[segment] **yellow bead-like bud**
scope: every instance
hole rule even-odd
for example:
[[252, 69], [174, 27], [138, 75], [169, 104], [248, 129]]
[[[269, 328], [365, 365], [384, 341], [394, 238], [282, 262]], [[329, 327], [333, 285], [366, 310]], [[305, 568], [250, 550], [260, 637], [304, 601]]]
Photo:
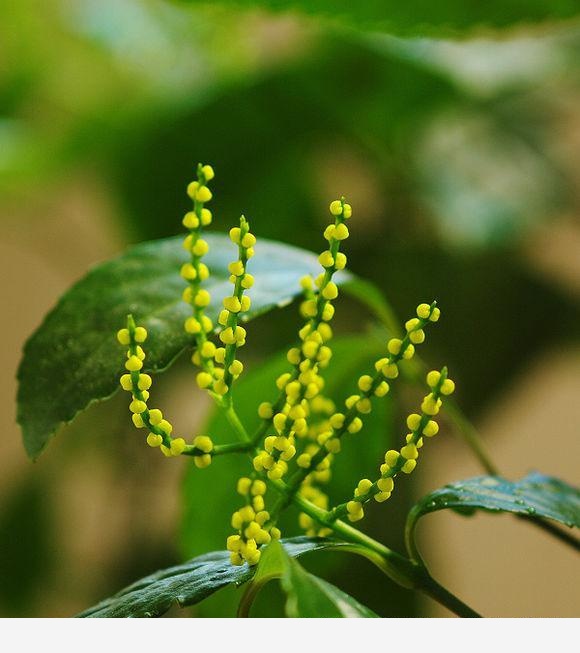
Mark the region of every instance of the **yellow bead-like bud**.
[[143, 361], [137, 356], [133, 355], [128, 358], [125, 364], [126, 369], [129, 371], [136, 371], [140, 370], [143, 366]]
[[439, 382], [441, 378], [441, 376], [440, 372], [436, 371], [431, 371], [427, 374], [426, 381], [428, 386], [432, 388], [434, 388]]
[[249, 493], [252, 482], [251, 478], [243, 477], [238, 480], [237, 485], [237, 492], [243, 496], [245, 496]]
[[243, 278], [241, 282], [241, 286], [245, 289], [248, 289], [252, 287], [254, 283], [254, 277], [251, 275], [246, 273]]
[[229, 230], [229, 236], [231, 240], [234, 244], [240, 244], [241, 233], [241, 229], [239, 227], [235, 227]]
[[433, 420], [429, 420], [429, 421], [425, 427], [422, 432], [425, 436], [429, 437], [433, 437], [434, 436], [438, 433], [439, 429], [439, 427], [438, 423]]
[[307, 469], [310, 467], [311, 461], [311, 457], [308, 453], [303, 453], [297, 458], [296, 462], [298, 466], [302, 468]]
[[124, 391], [132, 391], [133, 387], [131, 375], [129, 374], [125, 374], [121, 376], [120, 380], [120, 384]]
[[362, 429], [363, 423], [361, 419], [357, 417], [355, 417], [350, 424], [347, 429], [349, 433], [353, 434], [358, 432]]
[[440, 390], [442, 395], [450, 395], [454, 392], [455, 388], [455, 383], [450, 379], [445, 379], [441, 385]]
[[388, 450], [385, 455], [385, 462], [390, 469], [396, 466], [399, 460], [400, 455], [398, 451], [392, 450]]
[[206, 164], [206, 165], [202, 165], [201, 172], [207, 182], [213, 179], [215, 175], [214, 171], [211, 165]]
[[206, 389], [212, 386], [213, 382], [213, 378], [212, 375], [206, 372], [201, 372], [197, 374], [196, 379], [198, 386], [203, 389]]
[[412, 459], [408, 459], [405, 463], [402, 468], [401, 468], [404, 473], [409, 474], [415, 469], [416, 465], [416, 460]]
[[346, 203], [345, 203], [343, 207], [343, 216], [345, 219], [349, 219], [352, 215], [352, 208], [350, 204]]
[[355, 491], [355, 496], [359, 496], [367, 494], [371, 488], [373, 484], [371, 480], [365, 478], [360, 481], [359, 482]]
[[425, 333], [423, 330], [419, 329], [419, 330], [414, 331], [409, 334], [409, 339], [411, 343], [416, 344], [420, 344], [424, 342], [425, 340]]
[[211, 224], [212, 220], [212, 215], [211, 211], [206, 208], [202, 208], [201, 213], [201, 223], [203, 226], [207, 226]]
[[224, 307], [229, 311], [233, 313], [238, 313], [241, 309], [241, 305], [240, 301], [237, 297], [233, 296], [224, 298], [223, 303]]
[[200, 289], [197, 293], [194, 300], [195, 305], [199, 307], [205, 307], [209, 305], [211, 301], [211, 296], [208, 291], [204, 289]]
[[390, 477], [382, 478], [377, 481], [377, 487], [383, 492], [392, 492], [394, 485], [394, 480]]
[[432, 394], [428, 394], [424, 399], [421, 405], [421, 410], [426, 414], [432, 416], [437, 415], [439, 411], [441, 404], [441, 399], [436, 399]]
[[421, 417], [419, 414], [413, 413], [408, 416], [406, 422], [407, 426], [411, 431], [415, 431], [419, 426], [421, 421]]
[[186, 447], [186, 441], [182, 438], [176, 438], [171, 441], [170, 447], [171, 455], [175, 456], [179, 456], [184, 451]]
[[121, 345], [127, 346], [129, 345], [131, 341], [129, 331], [127, 328], [122, 328], [124, 329], [120, 329], [117, 333], [117, 339]]
[[411, 443], [409, 443], [401, 449], [401, 455], [407, 460], [412, 459], [416, 459], [418, 456], [418, 451], [415, 445]]
[[153, 409], [149, 411], [149, 421], [154, 425], [159, 425], [160, 423], [163, 419], [163, 415], [160, 409]]
[[246, 249], [254, 247], [257, 241], [256, 237], [252, 234], [248, 232], [242, 238], [241, 243], [242, 247], [246, 248]]
[[134, 424], [136, 428], [143, 428], [145, 425], [141, 415], [137, 413], [133, 413], [131, 417]]
[[387, 345], [387, 349], [391, 355], [397, 355], [401, 352], [402, 342], [399, 338], [393, 338], [388, 341]]
[[199, 220], [195, 212], [191, 211], [186, 213], [182, 221], [185, 228], [190, 229], [197, 229], [199, 226]]
[[234, 360], [230, 366], [228, 371], [231, 374], [235, 377], [239, 376], [243, 371], [243, 366], [242, 362], [238, 360]]
[[328, 300], [334, 300], [338, 295], [338, 288], [334, 282], [330, 281], [324, 288], [321, 293], [324, 298]]
[[333, 266], [335, 262], [333, 257], [330, 251], [326, 250], [320, 254], [318, 260], [322, 267], [329, 268]]
[[148, 390], [151, 387], [152, 383], [152, 379], [150, 375], [146, 374], [141, 374], [139, 375], [138, 386], [139, 390], [144, 391]]
[[381, 381], [375, 389], [374, 394], [378, 397], [384, 397], [389, 391], [390, 387], [388, 383], [384, 381]]
[[372, 377], [369, 375], [364, 375], [359, 378], [358, 382], [358, 386], [361, 391], [365, 392], [369, 392], [371, 389], [373, 381]]
[[135, 327], [134, 335], [135, 341], [138, 343], [142, 343], [146, 340], [148, 335], [147, 331], [144, 327], [140, 326]]
[[153, 433], [149, 433], [147, 437], [147, 444], [151, 447], [156, 448], [154, 447], [159, 447], [163, 442], [163, 438], [161, 435]]
[[432, 310], [431, 317], [429, 318], [431, 322], [436, 322], [439, 320], [440, 316], [440, 309], [436, 307]]
[[423, 303], [419, 305], [418, 304], [416, 311], [417, 316], [422, 319], [425, 320], [429, 319], [429, 318], [431, 314], [431, 308], [429, 304]]
[[333, 236], [336, 239], [341, 241], [347, 239], [349, 236], [349, 231], [347, 227], [344, 223], [336, 225]]
[[212, 457], [208, 454], [204, 454], [200, 456], [194, 456], [194, 464], [195, 464], [197, 468], [204, 468], [208, 467], [211, 463], [212, 461]]
[[141, 400], [134, 399], [130, 404], [129, 408], [131, 412], [136, 413], [143, 413], [146, 409], [147, 411], [147, 406], [144, 401], [139, 401]]
[[338, 216], [342, 214], [343, 210], [342, 202], [339, 200], [335, 200], [331, 202], [329, 209], [331, 214], [335, 216]]
[[398, 377], [399, 373], [398, 366], [394, 363], [388, 363], [384, 365], [381, 371], [384, 376], [389, 379], [394, 379]]

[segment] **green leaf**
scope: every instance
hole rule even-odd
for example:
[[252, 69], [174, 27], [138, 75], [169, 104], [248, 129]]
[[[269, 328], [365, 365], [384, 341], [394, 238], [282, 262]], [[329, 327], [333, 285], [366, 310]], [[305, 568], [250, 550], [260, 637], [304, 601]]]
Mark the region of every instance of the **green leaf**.
[[[128, 313], [148, 329], [146, 372], [157, 372], [165, 370], [181, 352], [193, 343], [183, 329], [183, 322], [192, 309], [180, 299], [185, 283], [178, 273], [188, 255], [181, 247], [182, 237], [175, 237], [141, 244], [131, 248], [123, 255], [94, 268], [65, 294], [26, 344], [18, 373], [18, 422], [22, 425], [25, 448], [31, 457], [38, 456], [50, 438], [61, 424], [69, 422], [90, 403], [110, 397], [118, 386], [119, 375], [123, 372], [124, 351], [115, 338], [116, 331], [124, 325]], [[260, 240], [249, 268], [257, 281], [251, 290], [252, 306], [247, 319], [289, 302], [300, 292], [299, 279], [306, 274], [318, 274], [319, 268], [316, 256], [306, 251], [274, 242]], [[227, 264], [236, 257], [235, 247], [225, 234], [207, 234], [210, 251], [206, 258], [212, 274], [205, 285], [214, 298], [207, 314], [216, 321], [222, 298], [231, 293]], [[338, 278], [339, 283], [350, 277], [343, 273]]]
[[282, 587], [287, 594], [286, 613], [288, 617], [299, 618], [361, 618], [378, 617], [378, 615], [338, 588], [324, 580], [308, 572], [297, 562], [290, 558], [286, 557], [285, 571], [282, 577]]
[[[579, 5], [572, 0], [529, 0], [525, 2], [518, 0], [489, 0], [485, 2], [473, 2], [466, 0], [444, 0], [437, 2], [426, 0], [417, 0], [405, 3], [381, 0], [296, 0], [221, 0], [221, 5], [247, 8], [259, 6], [279, 11], [297, 10], [309, 15], [330, 19], [349, 25], [407, 35], [447, 35], [479, 27], [502, 27], [559, 18], [571, 18], [579, 13]], [[196, 0], [188, 0], [193, 4]]]
[[[194, 605], [220, 589], [231, 584], [240, 585], [251, 579], [256, 570], [247, 566], [233, 566], [230, 561], [230, 554], [226, 551], [217, 551], [194, 558], [183, 564], [163, 570], [139, 580], [112, 597], [79, 614], [78, 617], [158, 617], [168, 611], [172, 605], [186, 606]], [[317, 538], [298, 537], [282, 541], [285, 550], [289, 556], [297, 557], [309, 552], [341, 548], [352, 551], [353, 547], [339, 542]]]
[[413, 507], [408, 516], [406, 530], [407, 547], [410, 552], [414, 550], [414, 534], [417, 522], [423, 515], [443, 509], [453, 509], [463, 514], [471, 514], [478, 509], [496, 513], [507, 512], [554, 520], [570, 527], [580, 527], [580, 490], [558, 479], [537, 473], [531, 473], [520, 481], [512, 482], [496, 476], [481, 476], [449, 484], [425, 496]]

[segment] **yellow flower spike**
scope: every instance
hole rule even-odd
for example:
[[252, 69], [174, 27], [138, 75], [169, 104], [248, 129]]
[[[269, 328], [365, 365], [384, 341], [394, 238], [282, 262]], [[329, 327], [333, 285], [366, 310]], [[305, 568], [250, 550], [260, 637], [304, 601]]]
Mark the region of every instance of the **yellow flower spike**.
[[153, 448], [161, 446], [163, 442], [163, 438], [161, 435], [153, 433], [149, 433], [147, 437], [147, 444], [151, 447]]

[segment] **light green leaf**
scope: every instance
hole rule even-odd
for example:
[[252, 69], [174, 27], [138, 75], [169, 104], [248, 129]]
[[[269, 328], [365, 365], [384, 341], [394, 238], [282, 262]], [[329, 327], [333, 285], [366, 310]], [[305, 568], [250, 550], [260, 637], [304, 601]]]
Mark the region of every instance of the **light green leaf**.
[[[579, 5], [572, 0], [528, 0], [524, 2], [517, 0], [489, 0], [485, 2], [472, 2], [468, 0], [444, 0], [437, 2], [422, 0], [404, 3], [384, 0], [320, 0], [221, 0], [221, 5], [245, 8], [262, 7], [277, 11], [299, 11], [305, 14], [329, 19], [343, 24], [407, 35], [451, 35], [479, 27], [504, 27], [553, 19], [571, 18], [579, 13]], [[188, 0], [192, 5], [200, 0]]]
[[[148, 328], [146, 371], [157, 372], [165, 370], [183, 350], [192, 345], [191, 337], [183, 331], [183, 322], [192, 309], [180, 299], [185, 283], [179, 275], [179, 268], [189, 255], [181, 248], [182, 238], [176, 237], [141, 244], [131, 248], [123, 255], [94, 268], [65, 294], [26, 344], [18, 373], [18, 420], [23, 430], [25, 448], [31, 457], [38, 456], [50, 438], [61, 424], [69, 422], [91, 403], [109, 397], [117, 389], [119, 376], [123, 372], [124, 352], [115, 337], [116, 331], [125, 324], [127, 314], [132, 312], [137, 322]], [[318, 274], [319, 267], [316, 256], [306, 251], [274, 242], [260, 240], [248, 268], [257, 280], [250, 292], [252, 307], [247, 319], [289, 302], [300, 292], [299, 279], [306, 274]], [[210, 251], [205, 260], [211, 269], [211, 278], [204, 284], [214, 298], [208, 314], [215, 321], [223, 297], [232, 292], [226, 265], [236, 257], [235, 247], [225, 234], [207, 234]], [[343, 273], [337, 279], [339, 283], [350, 277]]]
[[[158, 617], [168, 611], [172, 605], [187, 606], [196, 604], [220, 589], [231, 584], [240, 585], [251, 579], [256, 570], [247, 566], [233, 566], [230, 561], [230, 554], [226, 551], [217, 551], [194, 558], [183, 564], [163, 570], [142, 579], [127, 587], [114, 596], [81, 613], [78, 617]], [[296, 557], [312, 551], [343, 548], [347, 550], [354, 548], [339, 542], [328, 540], [300, 537], [281, 541], [288, 556]]]
[[300, 618], [361, 618], [378, 617], [378, 615], [338, 588], [324, 580], [308, 572], [296, 561], [286, 556], [285, 570], [282, 579], [282, 586], [287, 595], [286, 611], [287, 617]]
[[417, 522], [423, 515], [443, 509], [453, 509], [464, 514], [471, 514], [479, 509], [496, 513], [507, 512], [554, 520], [570, 527], [580, 527], [580, 490], [558, 479], [533, 472], [519, 481], [513, 482], [494, 476], [482, 476], [455, 482], [436, 490], [422, 498], [412, 509], [407, 517], [406, 538], [409, 552], [414, 551], [414, 535]]

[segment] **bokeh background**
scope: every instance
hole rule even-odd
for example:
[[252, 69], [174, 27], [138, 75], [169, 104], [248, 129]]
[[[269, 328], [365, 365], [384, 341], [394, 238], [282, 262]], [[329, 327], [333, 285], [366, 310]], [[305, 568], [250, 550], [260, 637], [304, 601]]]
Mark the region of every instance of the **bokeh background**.
[[[118, 396], [87, 411], [55, 438], [36, 464], [26, 460], [15, 419], [16, 372], [22, 345], [61, 294], [92, 265], [122, 251], [128, 244], [178, 233], [188, 201], [183, 190], [199, 160], [215, 165], [215, 228], [224, 232], [243, 210], [257, 234], [319, 251], [328, 200], [346, 194], [355, 210], [348, 247], [350, 269], [376, 283], [403, 320], [419, 301], [438, 299], [444, 315], [422, 352], [429, 364], [447, 363], [458, 384], [457, 399], [476, 425], [493, 459], [506, 476], [517, 479], [534, 468], [577, 484], [580, 455], [577, 405], [580, 389], [580, 23], [572, 18], [527, 21], [524, 1], [520, 19], [498, 29], [484, 25], [433, 36], [399, 36], [296, 10], [272, 11], [243, 3], [174, 3], [161, 0], [0, 0], [0, 334], [0, 390], [3, 433], [0, 443], [0, 616], [70, 616], [145, 574], [207, 550], [222, 548], [242, 461], [217, 461], [206, 473], [217, 493], [205, 492], [186, 461], [161, 461], [129, 426], [124, 399]], [[510, 516], [479, 515], [471, 519], [442, 513], [426, 518], [420, 530], [422, 548], [435, 576], [474, 607], [489, 616], [578, 616], [578, 558], [569, 548]], [[370, 511], [368, 530], [391, 546], [400, 548], [403, 518], [414, 499], [446, 482], [481, 473], [478, 463], [450, 427], [430, 447], [418, 470], [391, 501]], [[326, 555], [304, 563], [385, 616], [448, 615], [434, 603], [396, 587], [362, 560]], [[402, 436], [404, 414], [416, 402], [416, 392], [404, 387], [379, 410], [364, 449], [348, 449], [332, 490], [338, 500], [351, 491], [355, 474], [370, 474], [384, 445]], [[157, 382], [158, 401], [181, 429], [194, 434], [210, 419], [211, 405], [195, 389], [190, 366], [182, 359]], [[249, 374], [269, 376], [265, 360], [290, 344], [298, 322], [294, 306], [252, 322], [247, 352]], [[339, 306], [337, 328], [346, 361], [362, 332], [367, 343], [378, 336], [371, 314], [348, 299]], [[172, 616], [232, 616], [239, 589], [222, 591], [195, 609], [171, 612]], [[257, 601], [256, 615], [281, 614], [282, 598], [273, 583]]]

